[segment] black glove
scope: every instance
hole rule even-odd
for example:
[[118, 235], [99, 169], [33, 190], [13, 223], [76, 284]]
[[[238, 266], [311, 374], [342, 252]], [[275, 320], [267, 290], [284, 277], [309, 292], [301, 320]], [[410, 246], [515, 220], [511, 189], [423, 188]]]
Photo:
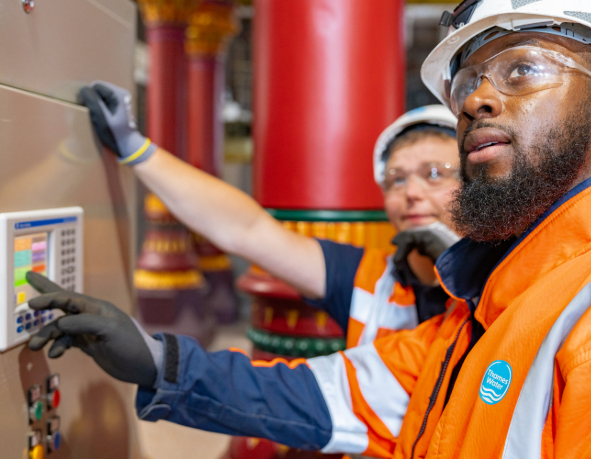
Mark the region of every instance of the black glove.
[[26, 276], [28, 283], [43, 295], [29, 300], [29, 305], [33, 310], [58, 309], [64, 311], [66, 315], [43, 327], [29, 342], [29, 348], [36, 351], [43, 348], [50, 340], [54, 341], [48, 353], [50, 358], [59, 358], [69, 347], [77, 347], [93, 358], [98, 365], [110, 375], [119, 380], [145, 386], [153, 387], [163, 360], [163, 344], [152, 338], [129, 316], [110, 303], [66, 290], [39, 274], [29, 271]]
[[89, 110], [91, 120], [97, 135], [103, 144], [119, 157], [119, 162], [128, 165], [135, 165], [148, 159], [158, 147], [139, 132], [133, 115], [131, 94], [126, 90], [106, 82], [96, 81], [89, 87], [83, 87], [80, 91], [78, 96], [79, 102], [85, 105]]
[[410, 252], [416, 248], [421, 255], [429, 257], [435, 263], [442, 253], [457, 242], [461, 238], [441, 222], [437, 222], [430, 225], [411, 229], [397, 234], [391, 242], [398, 247], [393, 259], [395, 265], [400, 265], [405, 262]]

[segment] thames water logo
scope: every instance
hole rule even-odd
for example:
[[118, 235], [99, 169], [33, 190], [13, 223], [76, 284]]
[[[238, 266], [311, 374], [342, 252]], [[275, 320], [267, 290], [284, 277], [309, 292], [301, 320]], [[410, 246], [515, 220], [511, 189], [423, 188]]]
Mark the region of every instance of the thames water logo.
[[510, 386], [512, 378], [512, 370], [510, 365], [506, 362], [502, 360], [497, 360], [490, 364], [486, 371], [482, 381], [479, 393], [482, 400], [489, 405], [493, 405], [501, 401], [506, 394]]

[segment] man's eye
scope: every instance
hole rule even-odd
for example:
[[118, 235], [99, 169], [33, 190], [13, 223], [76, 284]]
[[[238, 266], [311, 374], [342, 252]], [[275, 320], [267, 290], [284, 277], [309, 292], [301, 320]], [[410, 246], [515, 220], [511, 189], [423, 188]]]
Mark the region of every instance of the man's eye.
[[532, 64], [523, 63], [516, 66], [512, 71], [509, 76], [509, 80], [513, 79], [517, 80], [522, 78], [534, 76], [540, 73], [540, 68]]

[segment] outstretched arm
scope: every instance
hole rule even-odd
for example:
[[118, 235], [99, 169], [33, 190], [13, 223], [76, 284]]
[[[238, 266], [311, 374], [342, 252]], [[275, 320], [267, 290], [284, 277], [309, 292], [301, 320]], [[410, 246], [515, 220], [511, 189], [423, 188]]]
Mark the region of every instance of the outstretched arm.
[[29, 305], [34, 309], [59, 309], [66, 314], [42, 328], [29, 342], [29, 348], [39, 350], [53, 340], [47, 356], [57, 359], [71, 347], [77, 347], [91, 357], [106, 372], [117, 379], [139, 385], [136, 405], [140, 418], [153, 421], [164, 419], [195, 428], [223, 433], [267, 438], [293, 447], [316, 450], [325, 446], [331, 438], [332, 424], [329, 411], [318, 384], [306, 361], [302, 359], [289, 363], [285, 361], [251, 363], [250, 359], [240, 351], [205, 352], [195, 340], [187, 337], [164, 334], [151, 337], [129, 316], [108, 302], [65, 290], [39, 274], [28, 272], [27, 281], [44, 295], [30, 300]]
[[29, 283], [44, 294], [29, 301], [29, 305], [35, 310], [57, 308], [67, 314], [44, 327], [30, 340], [29, 347], [37, 351], [53, 340], [48, 354], [50, 358], [60, 357], [70, 347], [77, 347], [90, 356], [107, 372], [118, 379], [140, 385], [135, 406], [141, 419], [153, 421], [163, 419], [192, 427], [216, 432], [265, 438], [298, 448], [332, 452], [361, 453], [376, 457], [391, 458], [408, 403], [428, 350], [444, 316], [439, 316], [413, 330], [406, 330], [372, 343], [329, 356], [289, 362], [279, 359], [272, 362], [252, 362], [239, 350], [206, 353], [192, 338], [165, 334], [150, 337], [128, 316], [110, 303], [65, 290], [38, 274], [30, 272], [26, 275]]
[[301, 294], [313, 299], [324, 298], [326, 287], [324, 257], [318, 242], [285, 229], [252, 199], [248, 195], [216, 178], [194, 168], [158, 147], [139, 133], [132, 116], [131, 97], [127, 91], [105, 82], [96, 82], [90, 87], [83, 88], [80, 94], [81, 101], [88, 107], [95, 130], [102, 143], [119, 157], [119, 162], [132, 167], [137, 175], [166, 205], [173, 214], [190, 228], [208, 239], [222, 250], [241, 256], [295, 287]]

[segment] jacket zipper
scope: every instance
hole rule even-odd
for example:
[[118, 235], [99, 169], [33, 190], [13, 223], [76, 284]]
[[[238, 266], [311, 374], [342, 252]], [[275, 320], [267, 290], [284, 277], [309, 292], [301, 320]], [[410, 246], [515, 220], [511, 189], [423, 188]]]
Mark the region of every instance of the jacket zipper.
[[430, 397], [430, 402], [426, 411], [421, 428], [412, 448], [411, 459], [414, 459], [415, 449], [426, 428], [429, 416], [436, 402], [437, 398], [445, 377], [446, 371], [452, 356], [461, 332], [466, 324], [471, 319], [466, 319], [458, 331], [454, 341], [447, 350], [445, 359], [442, 363], [441, 371], [440, 373], [433, 391]]

